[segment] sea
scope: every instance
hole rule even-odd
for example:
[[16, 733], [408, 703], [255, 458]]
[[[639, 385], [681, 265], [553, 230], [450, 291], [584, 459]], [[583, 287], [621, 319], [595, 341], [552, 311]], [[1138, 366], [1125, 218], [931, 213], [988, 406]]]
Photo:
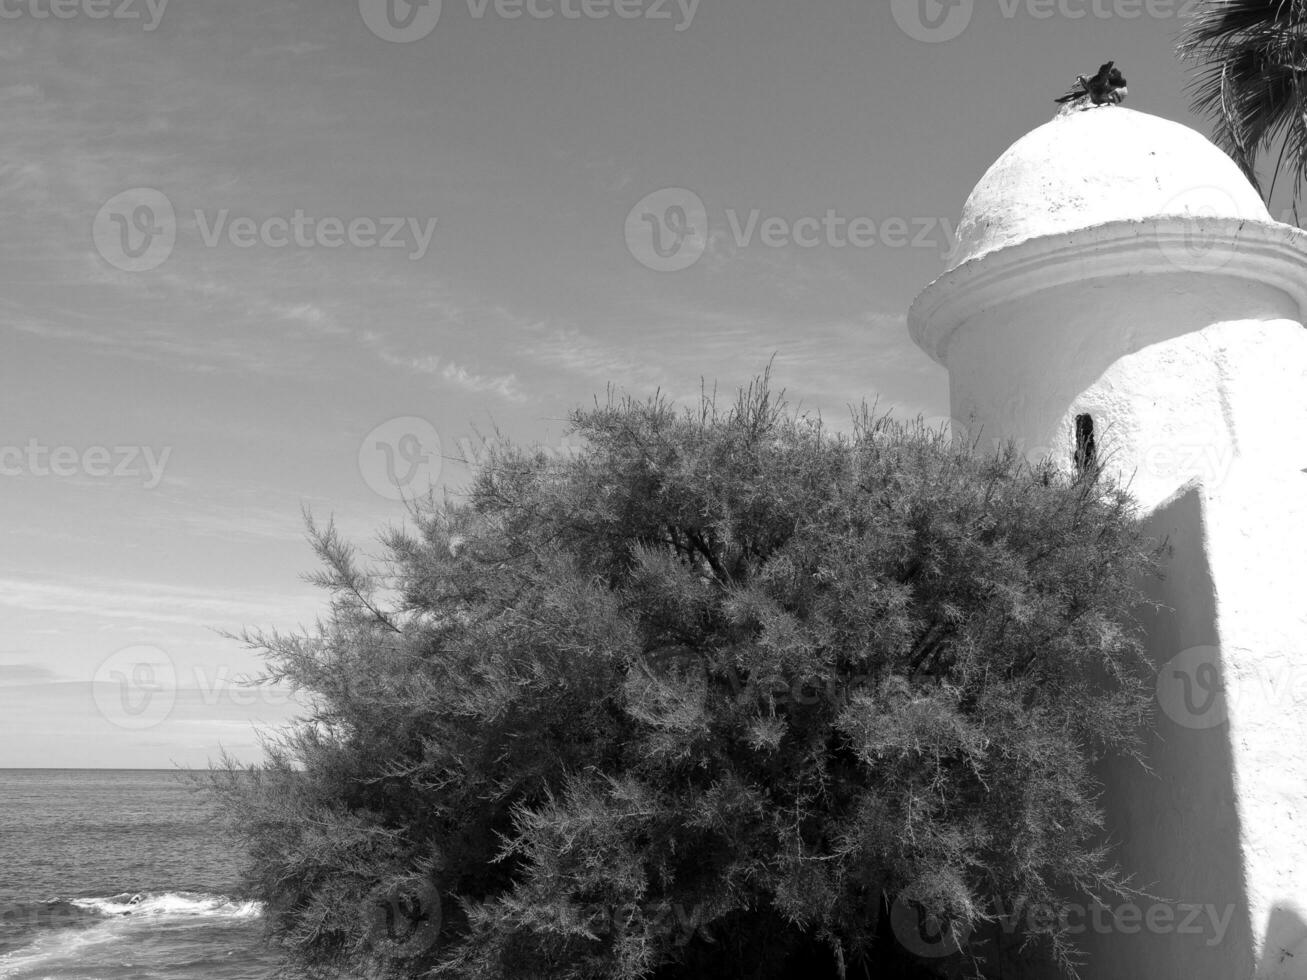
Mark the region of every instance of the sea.
[[149, 770], [0, 770], [0, 977], [4, 980], [267, 980], [280, 966], [280, 956], [264, 943], [260, 904], [242, 896], [238, 889], [240, 854], [234, 842], [221, 833], [204, 798], [184, 772]]

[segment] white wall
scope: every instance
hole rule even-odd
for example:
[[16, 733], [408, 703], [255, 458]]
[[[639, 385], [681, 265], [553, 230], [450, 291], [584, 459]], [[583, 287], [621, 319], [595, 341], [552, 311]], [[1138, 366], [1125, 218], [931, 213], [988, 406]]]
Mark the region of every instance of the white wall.
[[[1094, 955], [1083, 976], [1108, 980], [1228, 980], [1256, 976], [1307, 979], [1307, 499], [1307, 341], [1295, 301], [1274, 288], [1226, 276], [1177, 272], [1171, 274], [1127, 275], [1075, 283], [984, 310], [960, 326], [947, 345], [953, 417], [982, 430], [981, 444], [1012, 436], [1033, 456], [1049, 451], [1070, 466], [1076, 414], [1092, 414], [1105, 468], [1126, 478], [1156, 534], [1169, 536], [1175, 549], [1166, 581], [1155, 584], [1156, 595], [1172, 608], [1149, 622], [1151, 652], [1162, 671], [1158, 718], [1148, 746], [1153, 775], [1117, 763], [1104, 768], [1105, 799], [1121, 862], [1158, 901], [1136, 900], [1146, 913], [1154, 905], [1154, 927], [1116, 928], [1100, 936], [1090, 927], [1081, 938]], [[1232, 695], [1196, 711], [1179, 698], [1179, 687], [1198, 680], [1204, 659], [1219, 671]], [[1191, 905], [1208, 910], [1185, 931], [1177, 920]]]

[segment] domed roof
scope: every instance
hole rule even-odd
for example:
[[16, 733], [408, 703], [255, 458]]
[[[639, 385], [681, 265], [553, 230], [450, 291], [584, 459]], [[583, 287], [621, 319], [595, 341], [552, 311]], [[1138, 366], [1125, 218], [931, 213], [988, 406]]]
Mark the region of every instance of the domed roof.
[[1270, 214], [1252, 185], [1224, 152], [1195, 130], [1172, 121], [1117, 106], [1105, 106], [1064, 113], [1020, 139], [995, 162], [970, 195], [958, 227], [958, 241], [949, 266], [950, 270], [991, 251], [1038, 237], [1074, 231], [1108, 222], [1186, 215], [1271, 221]]

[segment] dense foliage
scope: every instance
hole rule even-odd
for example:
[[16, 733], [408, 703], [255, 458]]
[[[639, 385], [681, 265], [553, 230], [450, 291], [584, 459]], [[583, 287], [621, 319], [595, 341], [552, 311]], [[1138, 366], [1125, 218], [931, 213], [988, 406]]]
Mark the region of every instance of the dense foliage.
[[[251, 890], [267, 902], [271, 930], [302, 965], [347, 967], [351, 974], [477, 979], [888, 976], [884, 964], [904, 954], [889, 928], [888, 904], [903, 891], [958, 933], [991, 920], [994, 900], [1059, 907], [1066, 897], [1123, 888], [1103, 846], [1092, 763], [1106, 753], [1133, 753], [1149, 704], [1147, 659], [1129, 617], [1158, 561], [1122, 493], [1049, 464], [1030, 467], [1013, 449], [986, 454], [864, 412], [843, 437], [775, 402], [763, 381], [725, 409], [613, 400], [573, 416], [585, 450], [563, 458], [521, 449], [496, 450], [462, 503], [416, 507], [413, 530], [387, 533], [384, 554], [365, 569], [333, 529], [310, 526], [332, 602], [329, 617], [307, 636], [250, 633], [278, 680], [296, 685], [314, 706], [303, 724], [278, 736], [269, 765], [213, 776], [228, 818], [249, 844]], [[1071, 950], [1053, 915], [1032, 938], [1042, 957], [1065, 958]], [[961, 970], [962, 955], [916, 968]]]

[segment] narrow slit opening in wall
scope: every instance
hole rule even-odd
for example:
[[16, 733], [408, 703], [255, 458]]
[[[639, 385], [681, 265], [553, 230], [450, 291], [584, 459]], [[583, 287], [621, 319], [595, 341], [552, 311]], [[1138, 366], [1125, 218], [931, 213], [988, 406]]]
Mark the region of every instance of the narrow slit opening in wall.
[[1074, 462], [1078, 473], [1083, 473], [1092, 468], [1096, 465], [1096, 448], [1093, 417], [1088, 414], [1081, 414], [1076, 416], [1075, 423], [1075, 447]]

